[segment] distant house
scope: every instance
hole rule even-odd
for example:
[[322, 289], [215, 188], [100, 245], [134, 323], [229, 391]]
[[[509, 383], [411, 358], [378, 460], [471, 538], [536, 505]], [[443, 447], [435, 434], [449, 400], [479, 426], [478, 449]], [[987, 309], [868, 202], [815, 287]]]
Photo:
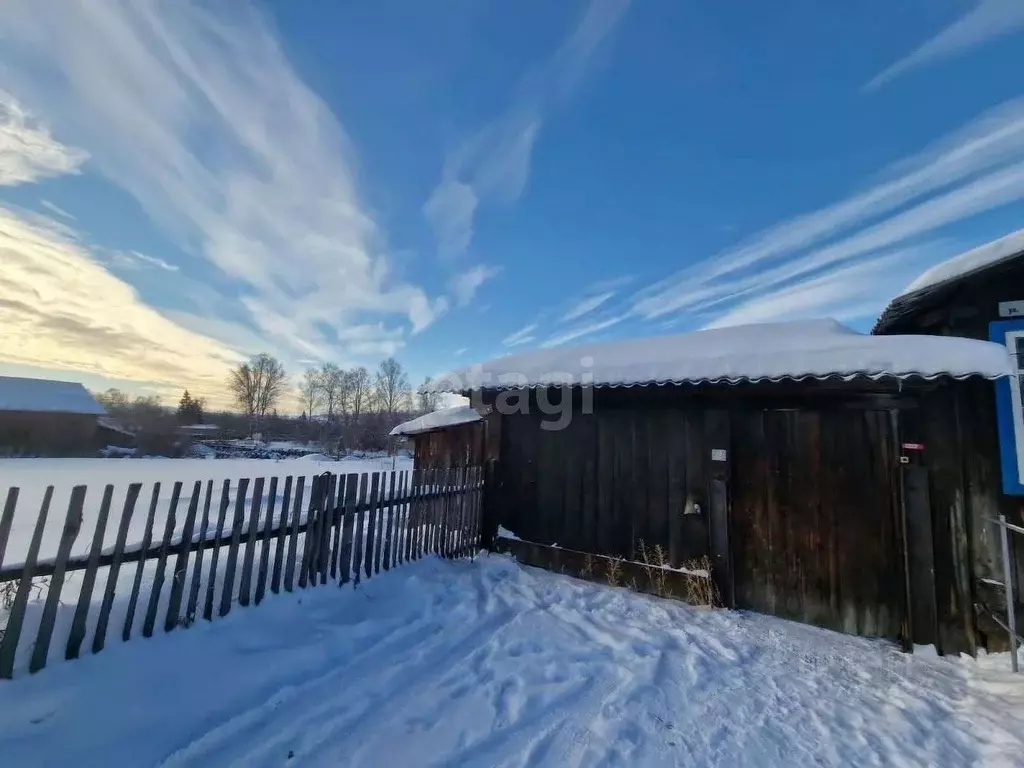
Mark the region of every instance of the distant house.
[[98, 418], [106, 415], [105, 410], [80, 383], [51, 380], [0, 376], [0, 455], [15, 456], [80, 456], [93, 454], [97, 446]]
[[190, 425], [185, 425], [177, 427], [176, 432], [180, 435], [199, 440], [216, 438], [220, 431], [220, 427], [215, 424], [194, 424]]
[[435, 469], [462, 466], [480, 466], [483, 458], [483, 426], [480, 414], [470, 406], [460, 406], [431, 412], [398, 425], [389, 432], [391, 437], [405, 437], [412, 440], [414, 447], [414, 462], [416, 467], [422, 469]]

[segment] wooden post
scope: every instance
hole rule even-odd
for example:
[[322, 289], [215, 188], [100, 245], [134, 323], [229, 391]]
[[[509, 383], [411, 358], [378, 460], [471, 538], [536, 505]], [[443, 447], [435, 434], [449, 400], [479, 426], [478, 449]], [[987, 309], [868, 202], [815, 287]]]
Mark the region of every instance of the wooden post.
[[405, 525], [404, 559], [407, 563], [415, 558], [415, 546], [417, 525], [418, 503], [419, 493], [422, 482], [422, 470], [414, 470], [410, 473], [409, 502]]
[[304, 483], [306, 479], [302, 476], [298, 476], [296, 482], [291, 525], [289, 531], [289, 545], [285, 568], [285, 589], [289, 592], [293, 591], [294, 579], [294, 573], [297, 556], [298, 531], [301, 523], [300, 519], [304, 493]]
[[15, 487], [11, 487], [8, 491], [0, 521], [0, 568], [2, 568], [4, 562], [6, 549], [13, 522], [13, 518], [17, 501], [19, 494], [19, 488]]
[[12, 679], [16, 652], [23, 624], [26, 607], [31, 590], [43, 534], [54, 489], [54, 486], [48, 486], [45, 492], [41, 507], [25, 559], [22, 574], [0, 643], [0, 679]]
[[[122, 632], [122, 641], [127, 642], [130, 638], [138, 602], [145, 563], [145, 557], [140, 554], [133, 581], [133, 585], [127, 609], [125, 622]], [[161, 484], [157, 481], [153, 486], [150, 503], [142, 540], [140, 544], [140, 553], [145, 553], [149, 548], [151, 543], [156, 511], [159, 499]]]
[[97, 653], [104, 648], [109, 618], [115, 596], [120, 567], [123, 559], [127, 536], [136, 503], [142, 487], [142, 483], [132, 483], [128, 488], [124, 504], [120, 523], [116, 539], [110, 567], [108, 571], [107, 581], [94, 634], [92, 652]]
[[[322, 487], [324, 480], [322, 475], [317, 475], [313, 479], [307, 512], [305, 533], [302, 556], [299, 568], [298, 586], [305, 589], [309, 582], [315, 558], [315, 552], [319, 545], [317, 533], [321, 516], [319, 512], [322, 502], [323, 492]], [[315, 576], [313, 581], [315, 585]]]
[[[367, 511], [364, 511], [364, 504], [360, 503], [357, 513], [354, 546], [354, 584], [359, 585], [361, 578], [360, 574], [364, 565], [364, 556], [368, 560], [366, 541], [366, 529]], [[365, 510], [372, 510], [376, 502], [379, 485], [379, 473], [372, 473], [370, 484], [371, 488], [369, 497], [365, 503]]]
[[366, 475], [349, 474], [346, 479], [345, 488], [345, 504], [342, 521], [342, 536], [339, 560], [340, 572], [339, 584], [343, 585], [351, 581], [353, 570], [358, 570], [358, 566], [353, 567], [352, 551], [353, 547], [353, 530], [356, 506], [364, 496], [366, 492]]
[[292, 485], [292, 476], [286, 476], [282, 504], [276, 539], [275, 555], [271, 579], [271, 591], [277, 594], [280, 590], [284, 554], [285, 550], [286, 532], [289, 516]]
[[212, 620], [218, 571], [218, 563], [221, 546], [220, 541], [223, 534], [227, 513], [230, 503], [230, 480], [224, 480], [223, 482], [216, 530], [208, 579], [203, 618], [208, 621]]
[[274, 513], [276, 508], [278, 479], [275, 475], [270, 481], [267, 510], [262, 534], [260, 538], [260, 553], [256, 591], [254, 600], [257, 605], [261, 603], [264, 597], [267, 583], [270, 543], [270, 535], [274, 527]]
[[407, 533], [406, 518], [408, 510], [409, 478], [409, 471], [401, 471], [399, 485], [399, 494], [401, 501], [396, 520], [394, 550], [394, 562], [396, 567], [404, 562], [405, 537]]
[[383, 472], [376, 472], [372, 474], [371, 490], [371, 501], [367, 511], [366, 522], [366, 534], [364, 544], [364, 571], [367, 578], [373, 575], [374, 554], [377, 532], [377, 518], [379, 506], [384, 493], [386, 484]]
[[339, 561], [341, 550], [342, 517], [344, 513], [344, 501], [347, 476], [340, 473], [337, 477], [337, 491], [332, 500], [334, 510], [332, 515], [333, 527], [333, 536], [330, 560], [330, 576], [332, 580], [339, 580]]
[[195, 481], [191, 496], [172, 574], [171, 588], [165, 620], [165, 631], [171, 631], [177, 626], [180, 620], [181, 605], [184, 594], [188, 571], [188, 560], [193, 538], [195, 524], [202, 487], [202, 481]]
[[167, 515], [163, 538], [159, 549], [153, 583], [151, 589], [148, 607], [143, 626], [143, 636], [151, 637], [154, 629], [160, 597], [165, 576], [164, 572], [176, 524], [176, 510], [180, 497], [182, 483], [179, 481], [174, 483], [170, 505]]
[[[382, 565], [384, 570], [390, 570], [391, 564], [395, 526], [395, 519], [399, 509], [398, 498], [396, 495], [396, 471], [391, 471], [390, 478], [389, 503], [387, 507], [387, 518], [385, 526], [386, 536], [385, 534], [384, 541]], [[398, 489], [400, 494], [401, 489], [399, 484]]]
[[335, 523], [337, 482], [338, 476], [332, 473], [328, 475], [324, 490], [324, 499], [321, 505], [321, 516], [323, 521], [321, 525], [318, 561], [318, 568], [321, 584], [326, 584], [330, 569], [331, 542]]
[[103, 541], [114, 489], [109, 483], [105, 487], [90, 548], [88, 563], [83, 575], [83, 580], [66, 648], [65, 656], [68, 660], [78, 658], [86, 632], [86, 621], [99, 562], [103, 547]]
[[54, 572], [51, 578], [37, 636], [30, 663], [30, 672], [34, 673], [45, 667], [66, 571], [66, 566], [71, 548], [81, 528], [86, 486], [78, 485], [73, 488], [63, 529], [55, 561]]
[[906, 553], [904, 566], [907, 570], [906, 596], [909, 628], [908, 637], [912, 644], [926, 645], [931, 644], [940, 645], [936, 603], [934, 558], [928, 468], [920, 465], [908, 465], [903, 470], [903, 497], [905, 528], [904, 532]]
[[234, 577], [237, 564], [239, 543], [245, 520], [245, 503], [249, 482], [249, 478], [240, 478], [236, 492], [234, 515], [232, 525], [232, 534], [228, 550], [224, 580], [222, 585], [219, 615], [223, 616], [229, 614], [234, 586]]
[[213, 491], [213, 480], [209, 480], [207, 483], [202, 516], [200, 525], [199, 538], [188, 600], [186, 607], [186, 621], [190, 624], [195, 621], [198, 609], [198, 602], [202, 573], [203, 557], [209, 531], [209, 517], [212, 503]]
[[725, 607], [734, 607], [734, 601], [729, 534], [729, 524], [730, 438], [729, 414], [724, 411], [706, 411], [705, 416], [705, 435], [706, 443], [714, 453], [706, 458], [709, 475], [709, 518], [713, 576]]
[[255, 480], [250, 510], [250, 516], [247, 533], [247, 539], [244, 554], [239, 593], [239, 605], [248, 606], [250, 602], [251, 581], [253, 568], [258, 527], [261, 510], [264, 485], [264, 478], [260, 477]]

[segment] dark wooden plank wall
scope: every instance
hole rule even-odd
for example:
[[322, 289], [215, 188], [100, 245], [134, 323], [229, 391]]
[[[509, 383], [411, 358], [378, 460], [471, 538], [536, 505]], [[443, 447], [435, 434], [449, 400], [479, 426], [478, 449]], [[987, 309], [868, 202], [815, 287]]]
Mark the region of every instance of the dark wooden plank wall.
[[473, 466], [483, 465], [485, 448], [483, 422], [477, 422], [433, 431], [413, 436], [414, 450], [414, 463], [417, 469], [426, 469]]

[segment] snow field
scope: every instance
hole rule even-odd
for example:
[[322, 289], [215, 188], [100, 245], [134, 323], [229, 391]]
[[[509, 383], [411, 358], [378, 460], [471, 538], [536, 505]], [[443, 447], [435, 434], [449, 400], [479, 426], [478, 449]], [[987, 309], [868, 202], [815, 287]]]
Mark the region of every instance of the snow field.
[[365, 582], [358, 589], [325, 587], [271, 598], [257, 611], [238, 611], [218, 622], [132, 644], [0, 685], [0, 752], [11, 765], [75, 765], [376, 766], [572, 766], [1019, 765], [1024, 749], [1024, 693], [1007, 671], [1007, 658], [963, 660], [901, 654], [891, 645], [752, 614], [703, 610], [519, 566], [505, 557], [480, 555], [474, 562], [426, 559]]

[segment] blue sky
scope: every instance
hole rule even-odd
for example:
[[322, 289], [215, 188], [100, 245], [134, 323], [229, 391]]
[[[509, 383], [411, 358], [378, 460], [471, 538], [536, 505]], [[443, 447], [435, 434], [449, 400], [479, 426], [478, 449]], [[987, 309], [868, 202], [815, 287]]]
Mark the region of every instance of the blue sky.
[[374, 365], [387, 354], [398, 356], [416, 378], [523, 349], [770, 320], [832, 316], [866, 330], [885, 303], [927, 266], [1024, 226], [1024, 106], [1018, 74], [1024, 64], [1024, 4], [1016, 0], [909, 0], [903, 3], [569, 0], [337, 3], [203, 2], [70, 5], [49, 13], [33, 0], [11, 0], [0, 33], [0, 373], [53, 376], [172, 396], [184, 386], [221, 402], [226, 368], [249, 354], [265, 350], [280, 356], [295, 375], [314, 362]]

